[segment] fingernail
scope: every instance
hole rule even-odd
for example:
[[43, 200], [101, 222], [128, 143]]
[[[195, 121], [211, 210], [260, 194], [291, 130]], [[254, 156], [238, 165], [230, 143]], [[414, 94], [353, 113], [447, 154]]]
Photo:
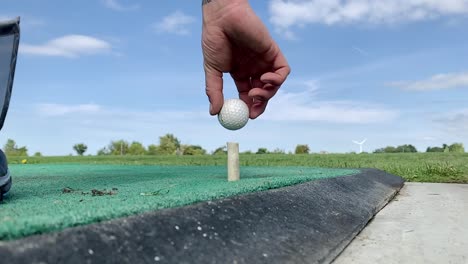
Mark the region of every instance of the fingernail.
[[213, 109], [213, 105], [211, 104], [210, 103], [209, 109], [210, 115], [212, 113]]

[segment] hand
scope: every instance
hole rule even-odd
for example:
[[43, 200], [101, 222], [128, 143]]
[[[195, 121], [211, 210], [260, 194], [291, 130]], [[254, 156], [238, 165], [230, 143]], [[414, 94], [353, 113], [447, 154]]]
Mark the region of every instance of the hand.
[[210, 102], [210, 114], [215, 115], [219, 113], [224, 102], [223, 89], [223, 73], [230, 73], [239, 92], [239, 96], [249, 107], [251, 119], [255, 119], [265, 111], [268, 101], [274, 96], [289, 74], [290, 68], [284, 56], [278, 46], [271, 37], [267, 29], [251, 8], [247, 0], [213, 0], [203, 6], [203, 23], [202, 46], [204, 58], [204, 64], [206, 87], [206, 93]]

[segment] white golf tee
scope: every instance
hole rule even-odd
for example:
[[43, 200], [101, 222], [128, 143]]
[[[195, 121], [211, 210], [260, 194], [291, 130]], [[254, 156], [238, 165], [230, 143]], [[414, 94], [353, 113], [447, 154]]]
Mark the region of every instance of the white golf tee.
[[228, 181], [236, 181], [240, 180], [239, 149], [239, 143], [229, 142], [228, 141], [227, 146], [228, 158], [227, 156]]

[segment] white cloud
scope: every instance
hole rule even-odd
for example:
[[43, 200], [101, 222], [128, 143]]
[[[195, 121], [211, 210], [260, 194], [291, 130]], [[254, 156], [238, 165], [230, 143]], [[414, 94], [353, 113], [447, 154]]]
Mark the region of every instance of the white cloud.
[[73, 58], [85, 55], [104, 53], [111, 51], [111, 44], [105, 41], [95, 38], [89, 36], [79, 35], [67, 35], [62, 37], [51, 40], [44, 44], [39, 45], [23, 44], [20, 45], [20, 52], [27, 54], [39, 55], [48, 56], [55, 56]]
[[190, 33], [188, 26], [196, 21], [195, 17], [187, 15], [180, 11], [177, 11], [165, 17], [159, 22], [154, 25], [154, 27], [157, 32], [170, 33], [180, 35], [186, 35]]
[[429, 79], [416, 81], [404, 81], [394, 82], [387, 84], [390, 86], [408, 90], [422, 91], [431, 90], [438, 90], [464, 87], [468, 87], [468, 71], [463, 73], [454, 73], [438, 74], [431, 77]]
[[434, 19], [442, 16], [457, 15], [468, 15], [468, 1], [464, 0], [446, 0], [442, 1], [436, 0], [343, 0], [272, 0], [269, 5], [270, 15], [270, 20], [276, 28], [278, 32], [289, 38], [294, 38], [294, 34], [291, 28], [295, 26], [302, 27], [308, 24], [324, 24], [328, 25], [345, 24], [393, 24]]
[[41, 116], [63, 116], [71, 114], [96, 114], [102, 110], [101, 106], [94, 104], [82, 104], [74, 105], [54, 104], [45, 103], [43, 104], [37, 104], [36, 109]]
[[102, 0], [103, 3], [107, 8], [118, 11], [128, 11], [135, 10], [140, 8], [140, 6], [136, 4], [127, 6], [125, 5], [123, 5], [116, 0]]
[[277, 121], [316, 121], [332, 123], [362, 124], [369, 123], [376, 123], [387, 122], [393, 120], [397, 117], [398, 112], [390, 110], [371, 104], [365, 102], [349, 101], [322, 101], [315, 97], [317, 88], [296, 93], [280, 91], [270, 102], [267, 110], [261, 119]]
[[68, 118], [72, 116], [79, 116], [81, 117], [86, 116], [87, 120], [91, 117], [94, 120], [101, 122], [106, 122], [103, 120], [131, 120], [135, 121], [138, 120], [142, 122], [159, 122], [163, 120], [171, 120], [171, 122], [180, 121], [185, 121], [188, 119], [202, 119], [210, 118], [206, 111], [144, 111], [127, 109], [111, 108], [92, 103], [88, 104], [77, 104], [73, 105], [50, 103], [40, 103], [35, 105], [37, 112], [43, 117], [61, 117]]
[[423, 136], [423, 140], [428, 141], [435, 141], [437, 138], [429, 136], [425, 136], [424, 138]]

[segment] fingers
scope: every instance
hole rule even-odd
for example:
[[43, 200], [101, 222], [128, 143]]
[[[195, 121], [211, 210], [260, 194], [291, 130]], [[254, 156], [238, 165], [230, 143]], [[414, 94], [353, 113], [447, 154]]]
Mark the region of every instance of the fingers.
[[249, 97], [253, 98], [253, 102], [250, 108], [250, 118], [254, 119], [263, 114], [267, 106], [269, 100], [275, 95], [290, 73], [290, 68], [284, 56], [279, 49], [275, 43], [269, 55], [267, 52], [266, 56], [270, 55], [274, 58], [271, 69], [272, 71], [264, 73], [259, 78], [252, 81], [252, 88], [249, 92]]
[[239, 93], [239, 98], [246, 103], [249, 109], [251, 109], [253, 102], [252, 98], [249, 96], [249, 92], [252, 86], [251, 85], [250, 80], [234, 80]]
[[275, 95], [290, 73], [290, 68], [281, 52], [279, 52], [273, 64], [274, 71], [263, 73], [258, 79], [246, 80], [245, 79], [241, 81], [234, 79], [239, 92], [239, 97], [248, 105], [250, 112], [250, 118], [254, 119], [263, 114], [266, 108], [268, 101]]
[[235, 80], [235, 83], [238, 89], [239, 93], [239, 98], [245, 102], [248, 106], [249, 110], [249, 118], [254, 119], [263, 114], [266, 108], [269, 99], [271, 99], [275, 95], [279, 88], [279, 86], [272, 86], [274, 85], [264, 83], [258, 79], [252, 80]]
[[267, 83], [265, 83], [258, 79], [256, 79], [252, 81], [252, 87], [250, 91], [249, 92], [249, 96], [258, 100], [267, 101], [269, 100], [275, 95], [279, 88], [279, 86], [275, 86]]
[[269, 101], [263, 101], [260, 99], [255, 99], [254, 97], [253, 103], [250, 109], [250, 114], [249, 116], [251, 119], [255, 119], [265, 112], [268, 102]]
[[251, 97], [251, 90], [254, 83], [258, 84], [259, 80], [258, 82], [249, 80], [244, 80], [240, 81], [235, 79], [235, 83], [239, 92], [239, 98], [244, 101], [247, 105], [249, 109], [249, 118], [254, 119], [256, 118], [264, 112], [266, 107], [266, 100], [260, 97], [258, 98]]
[[210, 109], [209, 111], [211, 115], [216, 115], [220, 112], [224, 102], [223, 89], [223, 82], [222, 73], [214, 70], [205, 69], [206, 94], [207, 94], [210, 104]]
[[290, 71], [288, 67], [284, 67], [279, 69], [274, 72], [268, 72], [264, 74], [260, 77], [260, 79], [262, 82], [270, 84], [274, 86], [281, 86], [285, 81]]
[[258, 81], [258, 83], [254, 83], [253, 89], [249, 93], [249, 95], [257, 100], [257, 102], [254, 102], [251, 108], [251, 118], [255, 118], [263, 114], [266, 108], [268, 102], [277, 92], [283, 83], [284, 83], [291, 71], [287, 61], [281, 51], [278, 51], [278, 53], [273, 64], [274, 72], [267, 72], [262, 75]]
[[263, 114], [265, 110], [269, 100], [275, 95], [279, 88], [279, 86], [274, 86], [267, 84], [265, 84], [263, 88], [252, 88], [248, 94], [249, 97], [253, 99], [250, 109], [250, 118], [254, 119]]
[[260, 78], [261, 81], [275, 86], [281, 86], [285, 81], [289, 74], [290, 74], [291, 70], [286, 59], [278, 47], [278, 50], [272, 66], [273, 70], [273, 72], [268, 72], [263, 74]]

